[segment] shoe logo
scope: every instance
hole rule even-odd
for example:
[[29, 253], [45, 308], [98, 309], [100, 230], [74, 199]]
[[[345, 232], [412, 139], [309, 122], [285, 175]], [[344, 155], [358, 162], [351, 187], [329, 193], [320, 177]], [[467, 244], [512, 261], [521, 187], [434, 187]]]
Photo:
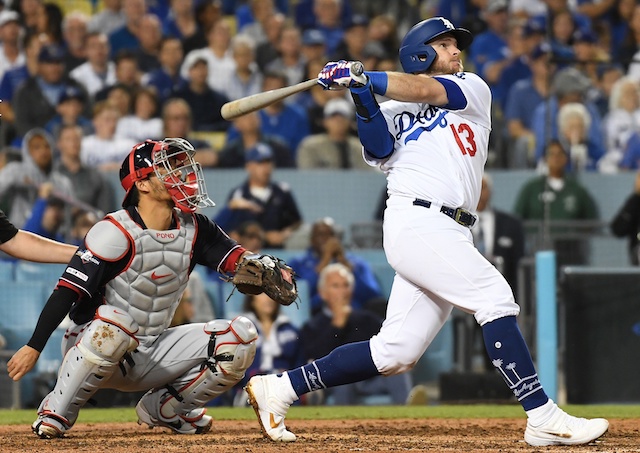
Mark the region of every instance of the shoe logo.
[[276, 422], [275, 418], [273, 413], [270, 413], [270, 425], [272, 429], [277, 429], [280, 423], [280, 421]]
[[172, 274], [167, 274], [159, 275], [154, 272], [156, 271], [154, 271], [151, 276], [152, 279], [155, 280], [167, 277], [168, 277]]

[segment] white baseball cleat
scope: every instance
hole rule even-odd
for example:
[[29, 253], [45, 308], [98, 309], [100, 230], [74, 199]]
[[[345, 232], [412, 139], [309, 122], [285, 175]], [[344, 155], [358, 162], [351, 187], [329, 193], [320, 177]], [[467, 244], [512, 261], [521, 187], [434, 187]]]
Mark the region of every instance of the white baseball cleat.
[[277, 389], [280, 384], [279, 378], [274, 375], [267, 375], [263, 376], [255, 376], [251, 378], [245, 389], [248, 395], [249, 402], [254, 408], [264, 436], [276, 442], [292, 442], [296, 440], [296, 436], [285, 428], [284, 420], [290, 404], [278, 397]]
[[203, 408], [197, 408], [192, 410], [186, 414], [174, 414], [170, 417], [164, 417], [160, 414], [160, 410], [159, 406], [165, 398], [161, 397], [159, 401], [157, 397], [158, 392], [148, 391], [141, 399], [136, 406], [136, 413], [138, 417], [138, 424], [146, 423], [151, 428], [158, 426], [168, 428], [179, 434], [203, 434], [209, 431], [212, 425], [212, 417], [205, 415], [207, 409]]
[[64, 436], [64, 434], [69, 428], [69, 422], [61, 416], [40, 414], [36, 420], [33, 423], [31, 427], [33, 432], [41, 438], [46, 439], [60, 438]]
[[570, 415], [558, 408], [555, 414], [548, 422], [541, 426], [535, 428], [528, 421], [524, 436], [525, 441], [531, 446], [578, 445], [587, 444], [594, 441], [603, 435], [608, 430], [609, 422], [605, 419], [600, 418], [592, 419], [579, 418]]

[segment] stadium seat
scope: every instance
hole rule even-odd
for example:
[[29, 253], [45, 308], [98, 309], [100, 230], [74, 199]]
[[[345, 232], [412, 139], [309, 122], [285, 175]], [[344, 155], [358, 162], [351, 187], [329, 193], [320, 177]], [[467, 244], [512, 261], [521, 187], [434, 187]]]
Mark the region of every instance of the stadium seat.
[[19, 261], [16, 266], [15, 271], [15, 278], [16, 282], [40, 282], [44, 283], [49, 291], [52, 291], [61, 275], [62, 275], [67, 266], [66, 264], [58, 264], [38, 263]]
[[0, 260], [0, 281], [4, 282], [8, 282], [14, 280], [15, 262], [6, 260]]
[[48, 297], [44, 284], [36, 280], [28, 282], [15, 282], [2, 288], [3, 294], [3, 303], [0, 303], [0, 325], [4, 329], [16, 329], [27, 328], [32, 330], [35, 326], [42, 309]]

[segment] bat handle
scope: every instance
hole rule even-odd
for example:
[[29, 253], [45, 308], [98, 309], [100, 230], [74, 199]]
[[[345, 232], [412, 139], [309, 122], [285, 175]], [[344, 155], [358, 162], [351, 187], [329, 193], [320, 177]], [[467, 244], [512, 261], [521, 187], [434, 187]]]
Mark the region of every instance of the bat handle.
[[361, 76], [364, 72], [364, 67], [361, 61], [356, 61], [352, 63], [351, 67], [351, 71], [354, 76]]

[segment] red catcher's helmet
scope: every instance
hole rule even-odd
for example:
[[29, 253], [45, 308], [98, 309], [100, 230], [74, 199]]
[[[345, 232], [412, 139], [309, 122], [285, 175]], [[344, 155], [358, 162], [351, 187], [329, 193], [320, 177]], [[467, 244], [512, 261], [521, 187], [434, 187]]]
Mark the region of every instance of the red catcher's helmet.
[[119, 173], [121, 184], [126, 192], [121, 206], [126, 207], [130, 204], [130, 193], [136, 181], [144, 180], [153, 174], [163, 183], [171, 195], [176, 206], [183, 212], [193, 212], [199, 208], [210, 207], [215, 205], [208, 196], [201, 166], [193, 159], [195, 152], [193, 147], [187, 140], [180, 138], [167, 138], [161, 141], [147, 140], [134, 146], [128, 156], [124, 159]]
[[467, 48], [473, 41], [473, 35], [467, 29], [461, 28], [457, 28], [447, 19], [443, 17], [435, 17], [421, 21], [413, 26], [404, 37], [400, 45], [399, 54], [399, 58], [402, 66], [405, 73], [425, 72], [435, 61], [437, 54], [435, 50], [429, 43], [435, 39], [440, 37], [445, 34], [450, 33], [454, 36], [457, 41], [457, 48], [462, 51]]

